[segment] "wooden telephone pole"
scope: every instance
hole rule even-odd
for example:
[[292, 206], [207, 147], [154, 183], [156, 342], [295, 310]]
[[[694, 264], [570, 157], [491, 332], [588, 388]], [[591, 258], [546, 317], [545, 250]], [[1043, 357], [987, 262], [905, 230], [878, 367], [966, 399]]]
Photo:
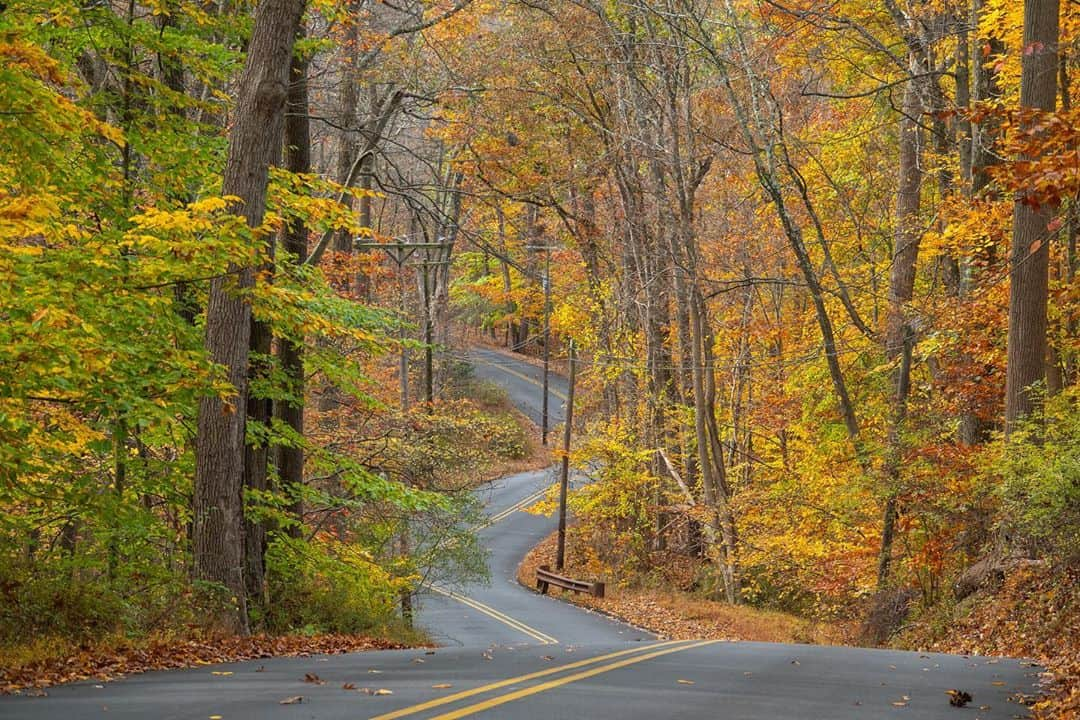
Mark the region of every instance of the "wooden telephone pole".
[[547, 446], [549, 430], [549, 373], [551, 330], [550, 326], [551, 310], [551, 288], [550, 265], [552, 246], [548, 245], [527, 245], [527, 250], [545, 250], [545, 266], [544, 275], [542, 279], [544, 295], [543, 357], [541, 429], [542, 433], [542, 445]]
[[574, 342], [571, 338], [569, 346], [569, 383], [566, 406], [566, 414], [564, 427], [561, 466], [558, 527], [558, 539], [556, 561], [556, 570], [563, 570], [565, 558], [566, 512], [569, 472], [569, 455], [573, 417], [574, 395], [576, 372], [576, 359]]
[[[424, 396], [426, 402], [430, 405], [433, 400], [433, 325], [431, 317], [431, 291], [429, 276], [429, 266], [439, 263], [425, 260], [416, 264], [422, 268], [422, 299], [424, 306], [424, 321], [423, 325], [425, 349]], [[352, 246], [358, 250], [384, 250], [397, 266], [399, 272], [412, 255], [418, 250], [446, 249], [447, 242], [423, 243], [411, 243], [400, 241], [389, 243], [368, 242], [364, 243], [357, 242]], [[402, 412], [408, 408], [408, 350], [402, 341], [399, 357], [399, 366], [401, 405]], [[400, 311], [404, 317], [406, 309], [404, 283], [400, 290]], [[404, 341], [404, 328], [399, 338]]]
[[[432, 263], [426, 260], [419, 264], [423, 269], [423, 285], [425, 360], [425, 398], [430, 408], [433, 398], [432, 324], [430, 301], [431, 292], [428, 269]], [[366, 243], [354, 242], [354, 248], [358, 250], [384, 250], [396, 264], [400, 275], [402, 269], [407, 260], [419, 249], [429, 250], [445, 248], [446, 243], [407, 243], [400, 240], [393, 243]], [[406, 344], [406, 331], [403, 323], [399, 335], [401, 343], [399, 358], [400, 403], [403, 414], [409, 407], [408, 350]], [[414, 613], [411, 590], [405, 587], [400, 594], [400, 604], [403, 620], [407, 628], [412, 628]], [[408, 521], [406, 518], [398, 540], [401, 555], [407, 555], [410, 549], [410, 535]], [[405, 284], [403, 279], [400, 283], [400, 309], [403, 319], [406, 312], [406, 297]]]

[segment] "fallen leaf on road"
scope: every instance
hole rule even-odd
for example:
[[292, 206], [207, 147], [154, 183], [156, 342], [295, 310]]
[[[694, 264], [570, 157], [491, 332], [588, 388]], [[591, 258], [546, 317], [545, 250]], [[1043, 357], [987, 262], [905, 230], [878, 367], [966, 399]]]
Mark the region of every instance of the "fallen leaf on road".
[[215, 676], [232, 676], [234, 673], [231, 671], [212, 671], [211, 674]]
[[963, 707], [972, 701], [972, 694], [962, 690], [950, 689], [945, 692], [950, 696], [950, 705], [957, 707]]
[[1001, 681], [992, 681], [991, 685], [998, 686], [1005, 686], [1007, 682]]
[[679, 679], [676, 681], [680, 684], [692, 685], [695, 684], [694, 681], [690, 680], [683, 679]]
[[306, 673], [304, 677], [304, 682], [313, 684], [322, 685], [326, 682], [320, 678], [317, 674], [311, 673]]
[[292, 696], [279, 701], [279, 704], [285, 705], [298, 704], [303, 702], [303, 696]]
[[379, 696], [388, 695], [392, 695], [393, 691], [384, 688], [380, 688], [373, 693], [374, 695]]
[[895, 701], [891, 704], [896, 707], [903, 707], [907, 706], [908, 703], [904, 701]]
[[355, 684], [351, 682], [347, 682], [342, 685], [342, 689], [345, 690], [355, 690], [356, 688]]
[[375, 669], [369, 669], [368, 672], [370, 674], [381, 674], [382, 672], [381, 670]]
[[435, 655], [435, 651], [434, 650], [430, 650], [425, 652], [425, 655]]
[[222, 720], [222, 716], [220, 715], [211, 715], [210, 717], [209, 715], [209, 720]]
[[441, 683], [430, 686], [434, 689], [442, 689], [451, 688], [453, 684], [447, 683]]
[[422, 658], [417, 657], [412, 659], [412, 662], [417, 664], [421, 664], [425, 662], [426, 661]]

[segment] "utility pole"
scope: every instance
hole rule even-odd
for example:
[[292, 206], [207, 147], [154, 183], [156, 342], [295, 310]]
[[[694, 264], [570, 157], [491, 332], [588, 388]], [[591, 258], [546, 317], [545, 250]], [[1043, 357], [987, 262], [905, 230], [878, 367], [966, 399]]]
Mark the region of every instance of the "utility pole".
[[[400, 309], [403, 321], [407, 310], [405, 284], [402, 271], [407, 260], [419, 249], [429, 250], [436, 248], [441, 249], [445, 243], [409, 243], [399, 240], [393, 243], [359, 242], [354, 241], [353, 247], [358, 250], [384, 250], [396, 265], [398, 272]], [[431, 361], [431, 350], [432, 330], [430, 312], [428, 270], [429, 261], [422, 263], [423, 271], [423, 286], [425, 318], [424, 332], [428, 350], [425, 359], [426, 376], [425, 381], [426, 398], [430, 406], [432, 398]], [[399, 334], [401, 344], [399, 356], [400, 404], [403, 415], [409, 408], [408, 351], [406, 344], [406, 330], [403, 322]], [[411, 588], [405, 587], [398, 593], [403, 623], [410, 630], [413, 626], [414, 611]], [[408, 519], [406, 517], [398, 539], [401, 556], [406, 556], [410, 550], [410, 535]]]
[[556, 570], [563, 570], [565, 559], [566, 513], [569, 471], [569, 455], [573, 417], [574, 393], [576, 373], [576, 359], [574, 342], [571, 338], [569, 345], [569, 384], [566, 405], [561, 467], [558, 526], [558, 539], [556, 561]]
[[546, 446], [549, 432], [549, 371], [551, 330], [550, 326], [551, 306], [551, 290], [550, 263], [552, 246], [548, 245], [527, 245], [527, 249], [545, 251], [545, 267], [543, 279], [544, 303], [543, 346], [542, 413], [541, 429], [542, 433], [542, 445]]
[[550, 295], [551, 291], [550, 268], [551, 247], [547, 245], [545, 252], [544, 299], [544, 323], [543, 372], [542, 425], [542, 445], [546, 446], [549, 426], [549, 365], [551, 336], [550, 327], [551, 305]]
[[433, 339], [432, 306], [432, 289], [429, 285], [429, 267], [430, 261], [426, 260], [422, 263], [422, 272], [424, 312], [425, 371], [424, 375], [425, 401], [430, 409], [433, 402], [433, 350], [432, 345]]
[[[419, 263], [422, 269], [422, 298], [424, 309], [424, 340], [426, 345], [425, 358], [425, 400], [430, 405], [433, 400], [433, 359], [432, 355], [433, 327], [431, 316], [431, 305], [428, 266], [439, 263], [425, 260]], [[358, 250], [384, 250], [398, 267], [399, 273], [408, 259], [418, 250], [444, 249], [446, 242], [424, 243], [411, 243], [400, 241], [389, 243], [367, 242], [354, 242], [353, 247]], [[404, 412], [408, 407], [408, 350], [402, 342], [399, 358], [401, 408]], [[403, 317], [406, 309], [404, 282], [400, 289], [400, 307]], [[404, 341], [404, 329], [400, 337]]]

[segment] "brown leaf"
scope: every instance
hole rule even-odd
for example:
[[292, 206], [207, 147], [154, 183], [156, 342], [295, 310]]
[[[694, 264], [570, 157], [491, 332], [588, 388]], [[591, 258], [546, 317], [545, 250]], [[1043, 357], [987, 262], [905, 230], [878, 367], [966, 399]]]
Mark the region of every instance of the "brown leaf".
[[373, 694], [377, 696], [392, 695], [393, 691], [383, 688], [375, 690]]
[[324, 685], [325, 681], [320, 678], [317, 674], [311, 673], [306, 673], [304, 677], [304, 682], [314, 684], [320, 685]]
[[695, 682], [691, 680], [683, 679], [679, 679], [676, 681], [680, 684], [692, 685], [696, 683]]
[[966, 691], [960, 690], [948, 690], [947, 692], [950, 696], [950, 705], [956, 707], [963, 707], [972, 701], [972, 695]]
[[284, 705], [299, 704], [303, 702], [303, 696], [292, 696], [279, 701], [279, 704]]
[[434, 689], [442, 689], [451, 688], [453, 684], [447, 683], [441, 683], [430, 686]]
[[351, 682], [347, 682], [342, 685], [342, 689], [345, 690], [355, 690], [356, 688], [355, 684]]

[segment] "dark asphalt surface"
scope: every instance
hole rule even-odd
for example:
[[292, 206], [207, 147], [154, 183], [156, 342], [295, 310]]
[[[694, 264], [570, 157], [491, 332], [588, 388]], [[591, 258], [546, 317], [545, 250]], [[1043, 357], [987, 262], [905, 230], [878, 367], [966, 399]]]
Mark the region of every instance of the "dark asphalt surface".
[[[554, 527], [554, 519], [507, 511], [549, 485], [555, 477], [551, 470], [507, 477], [482, 490], [490, 516], [502, 519], [479, 532], [490, 553], [491, 583], [444, 589], [461, 594], [461, 601], [428, 590], [420, 595], [418, 620], [442, 645], [436, 650], [385, 651], [344, 655], [285, 658], [144, 674], [104, 684], [90, 682], [49, 689], [47, 697], [0, 697], [0, 719], [149, 718], [153, 720], [271, 718], [337, 719], [456, 718], [651, 720], [658, 718], [714, 718], [755, 720], [879, 718], [1011, 718], [1025, 715], [1025, 707], [1009, 700], [1016, 693], [1033, 693], [1038, 668], [1013, 660], [835, 647], [739, 642], [661, 644], [639, 630], [522, 588], [515, 581], [516, 564], [528, 549]], [[477, 374], [503, 385], [524, 413], [539, 421], [539, 369], [490, 350], [473, 350]], [[946, 689], [968, 690], [975, 698], [967, 708], [950, 708]], [[552, 426], [562, 421], [562, 398], [551, 397]], [[342, 688], [345, 683], [390, 694], [372, 695]], [[565, 396], [565, 382], [552, 376], [552, 389]], [[318, 674], [324, 685], [303, 682], [306, 673]], [[304, 701], [283, 705], [280, 701], [297, 696]]]

